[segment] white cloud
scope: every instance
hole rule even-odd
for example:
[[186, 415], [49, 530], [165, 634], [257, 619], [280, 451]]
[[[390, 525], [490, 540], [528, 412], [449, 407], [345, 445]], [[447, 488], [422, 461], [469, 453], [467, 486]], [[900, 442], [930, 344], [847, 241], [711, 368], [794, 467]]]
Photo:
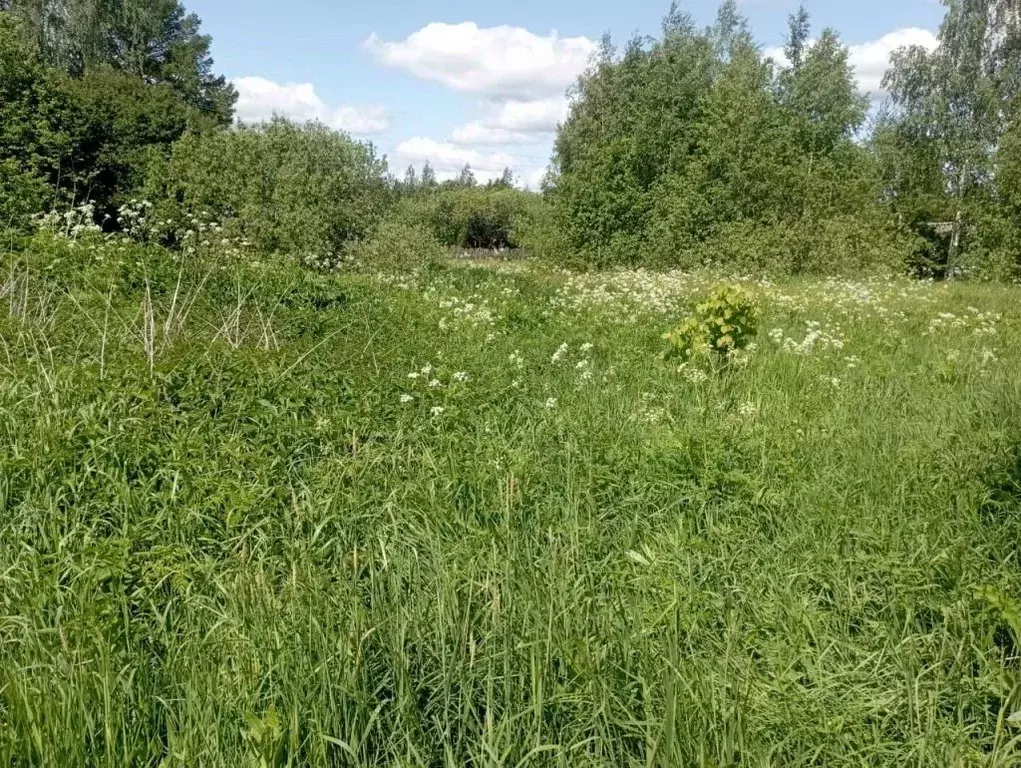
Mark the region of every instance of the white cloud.
[[855, 68], [860, 90], [878, 96], [884, 95], [882, 88], [882, 80], [890, 65], [891, 55], [901, 47], [917, 45], [931, 51], [937, 47], [938, 40], [935, 34], [930, 31], [918, 28], [904, 28], [890, 33], [874, 41], [849, 46], [849, 61]]
[[515, 167], [515, 156], [501, 152], [485, 152], [423, 137], [414, 137], [401, 142], [396, 148], [394, 154], [401, 166], [409, 164], [420, 166], [428, 161], [440, 179], [456, 177], [466, 163], [470, 164], [477, 179], [484, 181], [499, 176], [505, 167]]
[[316, 92], [313, 83], [290, 83], [282, 84], [260, 77], [241, 77], [232, 81], [239, 95], [236, 107], [237, 118], [245, 122], [261, 122], [277, 115], [301, 122], [310, 121], [319, 121], [335, 129], [363, 135], [383, 132], [390, 126], [386, 111], [380, 106], [356, 106], [344, 105], [332, 108], [327, 106]]
[[532, 101], [519, 101], [515, 100], [490, 105], [488, 114], [480, 120], [473, 121], [455, 128], [451, 135], [451, 141], [460, 145], [491, 145], [534, 144], [545, 140], [556, 131], [558, 124], [567, 118], [568, 102], [566, 98], [559, 97]]
[[471, 122], [458, 126], [451, 133], [450, 141], [459, 146], [515, 145], [533, 144], [537, 141], [536, 136], [532, 134], [508, 130], [498, 126], [492, 125], [484, 121], [471, 121]]
[[[855, 72], [859, 90], [870, 95], [875, 99], [881, 98], [886, 95], [882, 88], [882, 80], [890, 66], [891, 56], [898, 48], [917, 45], [931, 51], [937, 47], [938, 40], [935, 34], [928, 30], [912, 27], [900, 29], [882, 36], [876, 40], [849, 46], [849, 61]], [[782, 48], [769, 48], [764, 51], [764, 55], [779, 63], [788, 64]]]
[[501, 26], [481, 28], [471, 21], [458, 24], [431, 23], [398, 42], [386, 42], [373, 33], [362, 46], [382, 63], [404, 70], [419, 78], [439, 83], [456, 91], [482, 94], [492, 99], [529, 101], [561, 95], [585, 68], [597, 44], [585, 37], [562, 38], [555, 31], [542, 37], [520, 27]]
[[517, 156], [504, 152], [486, 152], [424, 137], [415, 137], [399, 143], [392, 157], [391, 167], [398, 173], [410, 164], [420, 171], [425, 162], [429, 163], [439, 180], [453, 179], [458, 176], [466, 163], [470, 165], [477, 182], [484, 183], [497, 179], [501, 176], [505, 168], [512, 168], [518, 186], [538, 189], [545, 172], [545, 165], [537, 165], [538, 159]]

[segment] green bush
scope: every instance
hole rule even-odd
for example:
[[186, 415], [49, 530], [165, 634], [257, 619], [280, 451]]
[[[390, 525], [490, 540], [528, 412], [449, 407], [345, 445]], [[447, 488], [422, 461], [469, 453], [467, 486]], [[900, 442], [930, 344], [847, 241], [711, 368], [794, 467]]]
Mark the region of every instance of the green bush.
[[815, 220], [762, 224], [750, 221], [732, 222], [720, 226], [712, 237], [695, 248], [695, 264], [721, 266], [741, 271], [775, 275], [816, 274], [846, 275], [896, 271], [906, 263], [916, 243], [914, 238], [896, 231], [891, 225], [879, 223], [873, 225], [853, 215]]
[[399, 216], [428, 228], [439, 243], [446, 247], [472, 249], [519, 249], [527, 238], [526, 232], [542, 204], [541, 198], [533, 193], [506, 187], [475, 187], [471, 188], [439, 188], [426, 191], [405, 201], [398, 212]]
[[218, 133], [189, 133], [174, 145], [169, 158], [156, 158], [151, 165], [144, 193], [156, 205], [155, 217], [173, 221], [179, 230], [186, 230], [195, 219], [213, 220], [236, 229], [262, 251], [269, 253], [281, 252], [318, 263], [336, 263], [344, 258], [349, 247], [369, 235], [389, 205], [389, 193], [384, 177], [386, 167], [372, 146], [355, 141], [320, 124], [298, 125], [278, 118], [270, 123]]
[[692, 312], [678, 327], [663, 336], [670, 345], [666, 355], [667, 359], [680, 357], [687, 361], [705, 358], [724, 360], [737, 351], [746, 348], [756, 335], [759, 311], [754, 297], [745, 289], [737, 285], [720, 285], [712, 289], [705, 299], [694, 306]]
[[384, 219], [370, 237], [358, 243], [350, 252], [355, 266], [359, 269], [372, 272], [403, 270], [438, 263], [444, 257], [444, 249], [429, 229], [400, 217], [389, 217]]
[[52, 196], [52, 191], [43, 178], [21, 170], [16, 162], [4, 159], [0, 164], [0, 231], [8, 230], [25, 231], [30, 230], [30, 217], [44, 208]]

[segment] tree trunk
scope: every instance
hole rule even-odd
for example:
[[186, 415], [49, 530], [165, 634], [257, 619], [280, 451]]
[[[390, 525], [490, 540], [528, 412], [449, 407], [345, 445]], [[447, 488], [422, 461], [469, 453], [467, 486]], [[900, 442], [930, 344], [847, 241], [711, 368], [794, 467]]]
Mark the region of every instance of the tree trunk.
[[958, 185], [956, 191], [957, 201], [957, 209], [953, 226], [948, 252], [946, 279], [953, 280], [962, 232], [964, 187], [966, 182], [968, 170], [967, 163], [963, 163], [961, 168]]
[[959, 206], [954, 222], [948, 252], [946, 279], [951, 280], [954, 278], [957, 253], [959, 249], [962, 225], [962, 212]]

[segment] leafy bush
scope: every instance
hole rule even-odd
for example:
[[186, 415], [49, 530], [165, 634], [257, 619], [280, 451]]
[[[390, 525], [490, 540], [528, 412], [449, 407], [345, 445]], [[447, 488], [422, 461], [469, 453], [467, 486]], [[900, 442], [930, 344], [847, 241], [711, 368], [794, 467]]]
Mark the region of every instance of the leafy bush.
[[815, 220], [761, 224], [751, 221], [733, 222], [720, 226], [713, 237], [696, 247], [696, 265], [721, 265], [740, 270], [776, 275], [811, 274], [845, 275], [895, 271], [907, 262], [915, 246], [915, 239], [879, 221], [873, 224], [851, 215]]
[[[864, 233], [882, 249], [888, 244], [874, 234], [889, 232], [889, 216], [880, 205], [881, 177], [867, 149], [853, 139], [866, 114], [867, 102], [857, 93], [846, 50], [831, 32], [810, 44], [807, 24], [793, 31], [787, 47], [796, 54], [790, 67], [779, 68], [761, 55], [733, 2], [726, 2], [715, 26], [701, 32], [681, 13], [667, 17], [660, 41], [633, 40], [621, 56], [605, 45], [598, 62], [579, 80], [570, 115], [557, 134], [549, 196], [571, 250], [561, 259], [596, 267], [623, 265], [691, 268], [707, 260], [737, 265], [748, 263], [777, 272], [826, 271], [833, 261], [874, 265], [877, 248], [853, 249]], [[793, 253], [781, 247], [760, 247], [773, 241], [781, 246], [792, 232], [804, 240], [829, 234], [828, 220], [839, 220], [839, 234], [856, 233], [830, 255], [805, 244]]]
[[506, 187], [471, 187], [467, 188], [439, 188], [426, 191], [404, 202], [398, 215], [428, 228], [440, 244], [449, 247], [472, 249], [511, 249], [521, 247], [527, 229], [542, 204], [541, 198], [533, 193]]
[[30, 217], [44, 208], [52, 193], [45, 180], [34, 174], [23, 172], [13, 160], [0, 161], [0, 231], [11, 229], [18, 231], [27, 231], [30, 227]]
[[385, 162], [376, 156], [374, 148], [319, 124], [298, 125], [278, 118], [271, 123], [216, 133], [189, 133], [174, 145], [169, 158], [156, 158], [150, 167], [144, 195], [156, 204], [155, 217], [174, 221], [179, 230], [186, 230], [194, 217], [208, 217], [235, 228], [261, 250], [268, 253], [283, 252], [311, 262], [333, 264], [344, 258], [348, 247], [370, 234], [389, 204], [389, 192], [384, 180]]
[[360, 269], [369, 271], [410, 269], [439, 262], [444, 257], [444, 250], [431, 231], [422, 226], [398, 217], [389, 217], [382, 221], [370, 237], [360, 242], [352, 249], [351, 256], [356, 266]]
[[721, 285], [712, 289], [706, 298], [694, 306], [692, 313], [678, 327], [663, 336], [670, 346], [666, 355], [668, 359], [679, 357], [689, 360], [711, 357], [721, 360], [748, 346], [757, 334], [758, 308], [754, 297], [745, 289], [737, 285]]

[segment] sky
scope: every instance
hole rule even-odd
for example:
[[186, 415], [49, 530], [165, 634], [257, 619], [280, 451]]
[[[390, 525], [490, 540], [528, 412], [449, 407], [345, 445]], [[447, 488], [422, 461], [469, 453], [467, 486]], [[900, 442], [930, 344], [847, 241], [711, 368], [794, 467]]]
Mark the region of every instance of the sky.
[[[427, 159], [442, 179], [454, 176], [468, 162], [481, 182], [497, 176], [509, 165], [523, 186], [537, 187], [548, 161], [557, 124], [567, 113], [566, 91], [587, 64], [600, 39], [608, 32], [619, 46], [635, 33], [656, 35], [670, 0], [288, 0], [183, 0], [187, 8], [202, 17], [204, 33], [212, 35], [215, 69], [232, 80], [239, 93], [238, 117], [252, 122], [279, 114], [299, 120], [318, 120], [376, 145], [398, 177], [410, 163], [420, 168]], [[891, 52], [905, 43], [933, 47], [944, 7], [936, 0], [805, 0], [815, 32], [831, 26], [849, 47], [861, 89], [881, 100], [880, 82]], [[776, 53], [787, 31], [787, 18], [799, 0], [741, 0], [740, 6], [765, 53]], [[682, 0], [680, 6], [702, 27], [715, 19], [718, 0]]]

